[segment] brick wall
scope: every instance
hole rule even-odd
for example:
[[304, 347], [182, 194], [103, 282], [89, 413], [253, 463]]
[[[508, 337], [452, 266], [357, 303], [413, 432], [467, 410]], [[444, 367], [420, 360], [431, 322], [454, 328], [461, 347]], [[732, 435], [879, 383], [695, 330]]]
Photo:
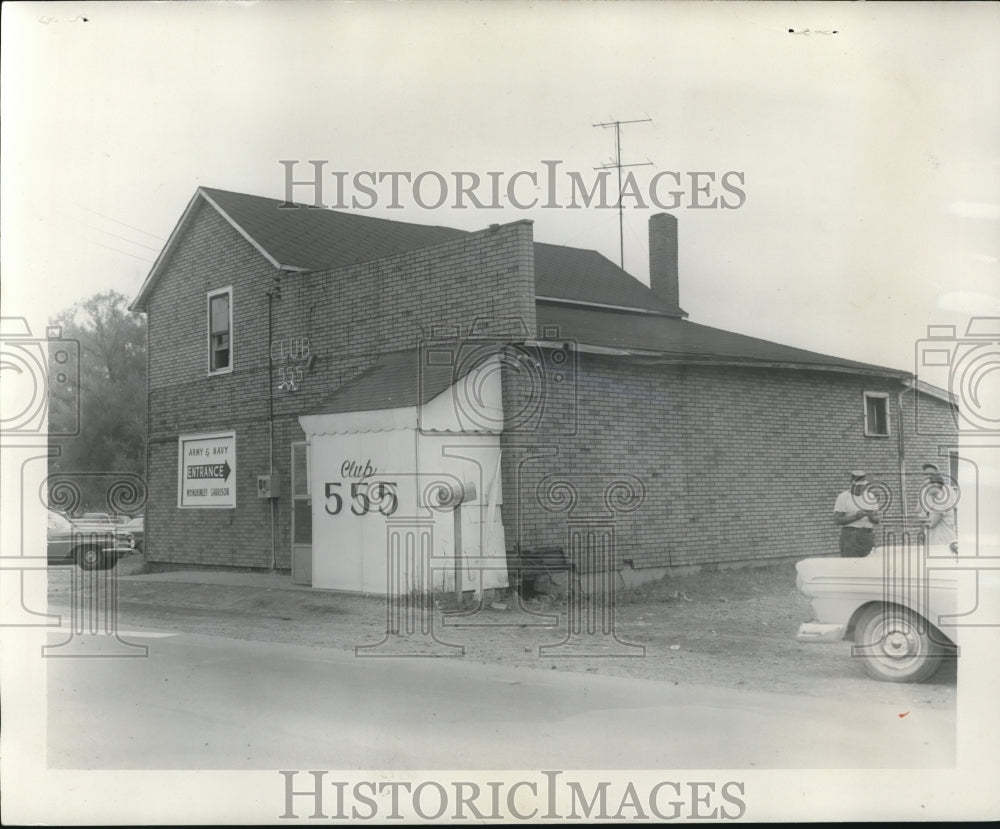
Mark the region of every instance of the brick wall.
[[[148, 300], [150, 370], [149, 383], [147, 554], [151, 561], [262, 568], [272, 566], [271, 504], [256, 497], [256, 476], [269, 472], [268, 394], [277, 386], [277, 367], [270, 364], [270, 343], [306, 337], [315, 362], [304, 371], [299, 391], [272, 393], [274, 460], [281, 493], [275, 507], [275, 557], [278, 568], [290, 568], [290, 443], [304, 438], [297, 417], [315, 410], [331, 391], [373, 363], [379, 353], [417, 347], [440, 326], [464, 333], [479, 320], [478, 334], [502, 335], [535, 330], [532, 223], [522, 221], [491, 228], [445, 244], [334, 270], [281, 274], [280, 299], [273, 300], [271, 328], [268, 332], [268, 292], [278, 272], [213, 209], [203, 204], [192, 216], [186, 235]], [[237, 508], [233, 510], [177, 509], [177, 439], [180, 434], [236, 430], [237, 472]], [[233, 372], [207, 377], [206, 292], [233, 285]]]
[[648, 231], [650, 271], [650, 287], [658, 296], [672, 307], [679, 306], [678, 239], [678, 225], [676, 216], [669, 213], [659, 213], [650, 218]]
[[[256, 475], [268, 473], [270, 442], [281, 494], [274, 507], [274, 557], [279, 569], [290, 567], [290, 443], [303, 438], [297, 416], [316, 410], [331, 391], [373, 363], [379, 353], [418, 346], [441, 325], [460, 335], [480, 320], [477, 335], [517, 336], [535, 331], [532, 232], [527, 221], [494, 227], [442, 245], [339, 269], [281, 275], [281, 297], [272, 301], [272, 322], [268, 331], [268, 293], [278, 272], [212, 209], [203, 205], [193, 214], [186, 235], [149, 299], [150, 406], [148, 456], [147, 554], [152, 561], [266, 568], [272, 563], [272, 503], [256, 498]], [[899, 422], [895, 382], [829, 372], [672, 366], [525, 346], [509, 350], [507, 364], [533, 369], [507, 373], [503, 388], [506, 423], [503, 445], [504, 522], [509, 547], [566, 546], [569, 525], [614, 525], [617, 562], [640, 568], [726, 562], [835, 552], [837, 535], [831, 507], [851, 468], [863, 467], [895, 493], [888, 521], [903, 521], [899, 489]], [[177, 510], [177, 436], [231, 429], [237, 433], [236, 510]], [[926, 400], [918, 425], [912, 398], [904, 398], [906, 505], [914, 518], [923, 462], [930, 459], [948, 468], [940, 449], [954, 444], [954, 424], [947, 405]], [[233, 373], [207, 377], [206, 293], [233, 285]], [[277, 367], [270, 363], [270, 344], [306, 337], [315, 362], [304, 371], [299, 391], [276, 392]], [[888, 392], [892, 434], [885, 438], [864, 437], [862, 393]], [[630, 512], [632, 496], [641, 496], [641, 506]]]
[[[958, 451], [956, 410], [945, 402], [927, 395], [910, 391], [902, 396], [901, 414], [896, 414], [896, 418], [902, 422], [906, 446], [906, 461], [905, 468], [907, 529], [912, 530], [921, 512], [920, 491], [927, 481], [920, 467], [926, 462], [937, 464], [943, 475], [954, 475], [963, 491], [971, 495], [977, 488], [977, 470], [972, 462], [959, 460], [952, 470], [949, 453]], [[963, 514], [971, 519], [975, 514], [974, 506], [967, 500], [964, 506], [960, 497], [957, 507], [959, 522]]]
[[[193, 562], [245, 567], [269, 567], [271, 559], [270, 504], [256, 498], [256, 475], [267, 471], [267, 386], [266, 370], [267, 339], [267, 289], [276, 270], [213, 209], [202, 204], [193, 214], [187, 238], [172, 257], [148, 302], [149, 369], [148, 376], [149, 404], [147, 462], [149, 497], [146, 513], [146, 549], [149, 560], [165, 562]], [[238, 510], [181, 510], [177, 509], [178, 435], [229, 430], [236, 430], [236, 487]], [[233, 285], [233, 373], [207, 377], [207, 292]]]
[[[837, 551], [838, 530], [831, 521], [836, 495], [847, 486], [849, 469], [863, 468], [885, 486], [893, 499], [886, 517], [890, 527], [901, 524], [898, 423], [895, 396], [900, 387], [895, 381], [836, 373], [726, 367], [641, 365], [618, 358], [581, 354], [576, 386], [548, 387], [546, 403], [565, 428], [506, 437], [505, 515], [509, 543], [525, 547], [568, 546], [568, 529], [583, 523], [614, 527], [617, 563], [639, 568], [759, 560], [775, 557], [831, 554]], [[887, 437], [865, 437], [863, 395], [865, 391], [890, 393], [891, 434]], [[905, 473], [910, 505], [914, 502], [919, 473], [933, 439], [918, 434], [907, 428]], [[937, 405], [938, 427], [947, 430], [947, 406]], [[523, 400], [524, 391], [513, 388], [510, 397]]]

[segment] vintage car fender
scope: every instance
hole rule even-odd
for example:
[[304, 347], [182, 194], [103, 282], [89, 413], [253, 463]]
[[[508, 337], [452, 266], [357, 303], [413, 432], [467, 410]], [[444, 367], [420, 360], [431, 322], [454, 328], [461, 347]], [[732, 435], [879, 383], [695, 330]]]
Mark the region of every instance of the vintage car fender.
[[804, 642], [832, 642], [853, 638], [855, 624], [867, 608], [877, 605], [893, 605], [908, 608], [939, 630], [952, 643], [956, 645], [961, 625], [955, 623], [960, 614], [960, 595], [965, 593], [971, 572], [958, 566], [958, 557], [948, 548], [914, 545], [907, 547], [877, 547], [867, 556], [858, 558], [820, 557], [803, 559], [796, 563], [796, 586], [811, 602], [814, 619], [801, 625], [795, 638]]

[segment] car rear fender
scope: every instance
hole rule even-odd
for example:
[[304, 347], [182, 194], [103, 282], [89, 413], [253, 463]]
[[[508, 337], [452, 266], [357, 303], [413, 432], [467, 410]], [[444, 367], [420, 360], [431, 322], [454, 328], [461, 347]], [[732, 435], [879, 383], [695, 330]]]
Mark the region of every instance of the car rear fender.
[[848, 640], [854, 641], [856, 627], [859, 621], [867, 614], [869, 610], [875, 607], [885, 606], [887, 602], [876, 600], [864, 603], [855, 609], [848, 623], [844, 638]]
[[845, 640], [855, 641], [855, 635], [856, 627], [864, 616], [873, 608], [888, 607], [896, 607], [902, 609], [907, 609], [916, 614], [927, 626], [932, 633], [936, 641], [954, 647], [954, 642], [936, 626], [928, 621], [925, 616], [913, 608], [908, 608], [901, 603], [889, 602], [881, 600], [868, 601], [856, 609], [850, 619], [844, 635]]

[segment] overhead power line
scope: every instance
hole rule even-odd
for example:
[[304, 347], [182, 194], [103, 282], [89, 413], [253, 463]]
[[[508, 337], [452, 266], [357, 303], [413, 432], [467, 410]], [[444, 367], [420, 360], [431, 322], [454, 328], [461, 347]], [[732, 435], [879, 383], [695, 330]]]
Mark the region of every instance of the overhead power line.
[[153, 261], [121, 249], [104, 244], [95, 240], [88, 240], [92, 244], [114, 251], [144, 262], [151, 265]]
[[141, 233], [161, 242], [167, 242], [164, 238], [151, 233], [94, 210], [82, 204], [77, 203], [77, 206], [93, 214], [110, 221]]
[[121, 235], [90, 225], [85, 225], [90, 229], [95, 230], [106, 235], [122, 240], [130, 244], [150, 250], [157, 254], [161, 251], [162, 247], [155, 247], [140, 243]]

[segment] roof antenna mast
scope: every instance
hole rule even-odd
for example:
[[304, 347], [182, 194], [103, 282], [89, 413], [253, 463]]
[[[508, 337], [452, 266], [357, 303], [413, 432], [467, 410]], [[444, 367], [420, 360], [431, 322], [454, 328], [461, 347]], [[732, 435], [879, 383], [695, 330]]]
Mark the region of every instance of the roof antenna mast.
[[652, 122], [651, 118], [625, 120], [617, 120], [595, 124], [594, 127], [608, 128], [615, 127], [615, 162], [594, 168], [595, 170], [618, 169], [618, 198], [617, 202], [619, 217], [620, 256], [620, 266], [624, 271], [623, 217], [622, 167], [652, 166], [652, 162], [648, 162], [628, 164], [623, 164], [621, 158], [621, 148], [620, 131], [621, 125], [648, 122]]

